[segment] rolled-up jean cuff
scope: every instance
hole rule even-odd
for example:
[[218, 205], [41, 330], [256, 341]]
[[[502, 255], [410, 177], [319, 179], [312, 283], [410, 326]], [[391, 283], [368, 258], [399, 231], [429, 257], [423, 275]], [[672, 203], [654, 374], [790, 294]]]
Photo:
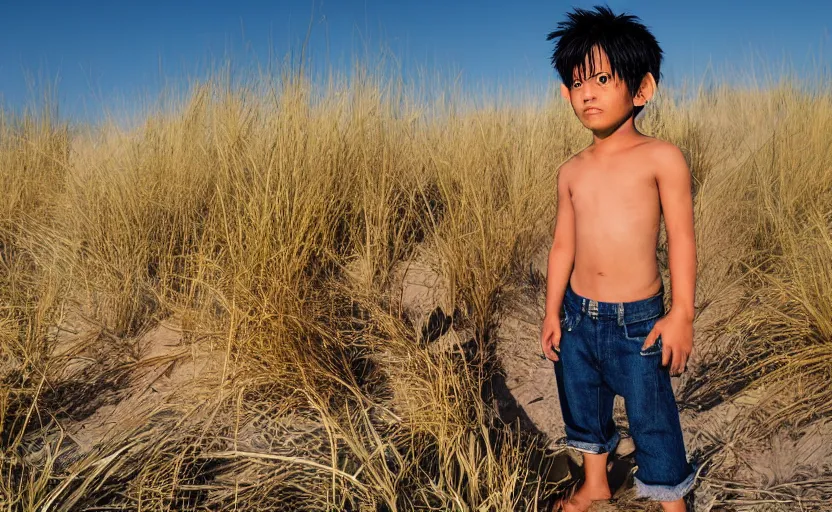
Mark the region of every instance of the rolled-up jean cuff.
[[695, 466], [688, 477], [680, 483], [674, 486], [656, 485], [649, 485], [640, 481], [637, 476], [634, 478], [638, 496], [640, 497], [662, 502], [669, 502], [679, 500], [689, 493], [694, 488], [696, 473]]
[[567, 446], [582, 452], [592, 454], [600, 454], [612, 452], [616, 447], [620, 439], [620, 436], [617, 431], [605, 445], [572, 440], [568, 439], [566, 441]]

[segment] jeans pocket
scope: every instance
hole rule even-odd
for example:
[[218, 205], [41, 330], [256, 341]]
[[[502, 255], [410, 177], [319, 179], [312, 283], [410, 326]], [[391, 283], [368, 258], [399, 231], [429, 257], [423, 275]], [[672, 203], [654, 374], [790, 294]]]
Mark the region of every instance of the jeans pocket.
[[[645, 342], [646, 338], [661, 316], [661, 313], [650, 318], [642, 319], [623, 324], [623, 333], [625, 338], [629, 340], [636, 341], [642, 344]], [[662, 350], [661, 343], [661, 336], [659, 336], [653, 345], [639, 352], [644, 356], [660, 354]]]
[[563, 306], [561, 312], [561, 327], [562, 331], [570, 332], [576, 328], [581, 319], [581, 315], [579, 313], [572, 311], [570, 307]]
[[653, 345], [642, 350], [639, 351], [642, 356], [649, 356], [658, 355], [662, 354], [662, 344], [661, 335], [659, 335], [655, 341]]

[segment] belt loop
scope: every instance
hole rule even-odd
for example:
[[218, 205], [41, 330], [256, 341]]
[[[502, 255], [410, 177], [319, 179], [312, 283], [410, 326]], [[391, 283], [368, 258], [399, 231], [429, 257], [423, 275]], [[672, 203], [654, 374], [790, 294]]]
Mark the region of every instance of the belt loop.
[[624, 304], [622, 303], [618, 303], [617, 311], [617, 315], [618, 325], [621, 326], [623, 325], [624, 315]]

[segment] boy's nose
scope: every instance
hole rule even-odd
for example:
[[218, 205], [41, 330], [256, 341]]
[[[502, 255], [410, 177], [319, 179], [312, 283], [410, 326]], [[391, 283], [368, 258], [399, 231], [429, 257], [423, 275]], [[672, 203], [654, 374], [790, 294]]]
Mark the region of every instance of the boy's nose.
[[582, 91], [583, 95], [582, 98], [584, 102], [590, 101], [591, 100], [595, 98], [595, 92], [593, 88], [589, 86], [584, 86]]

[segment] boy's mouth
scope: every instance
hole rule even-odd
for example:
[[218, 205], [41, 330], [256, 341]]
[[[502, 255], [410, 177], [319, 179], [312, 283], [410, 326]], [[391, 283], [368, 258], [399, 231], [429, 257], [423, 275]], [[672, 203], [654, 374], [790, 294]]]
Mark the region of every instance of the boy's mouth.
[[591, 107], [584, 109], [584, 111], [583, 111], [585, 115], [591, 115], [598, 114], [602, 113], [602, 110], [596, 107]]

